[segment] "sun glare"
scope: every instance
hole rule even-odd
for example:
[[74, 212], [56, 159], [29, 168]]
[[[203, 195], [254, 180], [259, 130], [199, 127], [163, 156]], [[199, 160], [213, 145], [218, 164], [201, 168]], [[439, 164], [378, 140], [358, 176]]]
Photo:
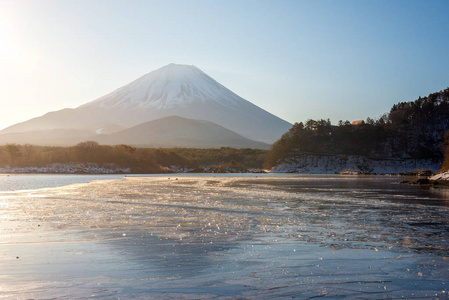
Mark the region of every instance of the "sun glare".
[[9, 82], [9, 86], [6, 91], [14, 86], [13, 82], [15, 77], [26, 76], [33, 75], [38, 66], [39, 60], [40, 57], [35, 48], [30, 45], [29, 36], [26, 32], [22, 18], [17, 13], [17, 9], [9, 2], [2, 2], [0, 6], [0, 78], [5, 82]]
[[7, 21], [7, 19], [3, 18], [3, 14], [0, 14], [0, 57], [2, 61], [7, 59], [8, 57], [12, 55], [12, 47], [13, 49], [10, 33], [8, 29], [9, 25]]
[[20, 29], [19, 28], [18, 19], [14, 9], [6, 2], [2, 2], [0, 5], [0, 62], [2, 66], [3, 71], [6, 71], [5, 68], [13, 63], [17, 56], [16, 56], [20, 49], [17, 47], [20, 34], [19, 33]]

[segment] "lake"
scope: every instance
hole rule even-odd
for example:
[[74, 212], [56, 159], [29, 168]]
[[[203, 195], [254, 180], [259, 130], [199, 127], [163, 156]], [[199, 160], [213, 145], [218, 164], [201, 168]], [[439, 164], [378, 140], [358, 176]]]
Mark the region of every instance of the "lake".
[[[245, 175], [171, 174], [142, 177], [79, 177], [69, 185], [33, 190], [17, 187], [0, 194], [0, 298], [9, 299], [87, 298], [110, 299], [149, 299], [247, 298], [260, 299], [285, 298], [308, 299], [317, 297], [374, 299], [385, 298], [429, 298], [448, 299], [447, 288], [449, 282], [449, 190], [398, 184], [403, 178], [390, 176], [290, 175]], [[25, 175], [28, 181], [38, 175]]]
[[68, 174], [0, 174], [0, 192], [6, 191], [10, 191], [31, 190], [44, 188], [55, 187], [78, 183], [85, 183], [96, 180], [119, 179], [124, 177], [126, 175], [96, 175], [84, 174], [80, 175]]

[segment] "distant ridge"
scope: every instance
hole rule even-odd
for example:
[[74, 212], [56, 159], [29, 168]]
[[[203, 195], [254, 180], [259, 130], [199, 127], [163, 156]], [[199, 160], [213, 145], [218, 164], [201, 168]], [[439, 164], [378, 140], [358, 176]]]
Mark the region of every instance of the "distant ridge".
[[17, 124], [0, 131], [0, 135], [5, 134], [48, 131], [65, 129], [87, 131], [94, 133], [103, 133], [104, 128], [110, 128], [109, 133], [168, 116], [179, 116], [184, 118], [210, 121], [234, 132], [246, 138], [267, 143], [271, 143], [280, 138], [292, 125], [281, 119], [240, 97], [194, 66], [171, 64], [147, 74], [128, 84], [102, 97], [73, 109], [65, 109], [49, 113], [22, 123]]

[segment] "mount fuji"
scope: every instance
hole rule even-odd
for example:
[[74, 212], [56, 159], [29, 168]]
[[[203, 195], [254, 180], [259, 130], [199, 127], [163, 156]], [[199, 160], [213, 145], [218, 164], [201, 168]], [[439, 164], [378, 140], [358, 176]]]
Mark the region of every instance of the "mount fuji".
[[27, 136], [35, 141], [41, 134], [46, 144], [57, 144], [58, 140], [69, 140], [67, 135], [71, 135], [77, 140], [89, 139], [95, 140], [100, 136], [116, 133], [147, 122], [170, 116], [177, 116], [188, 119], [209, 121], [236, 133], [245, 138], [258, 142], [271, 143], [278, 139], [290, 128], [291, 124], [277, 117], [237, 95], [194, 66], [171, 64], [147, 74], [128, 84], [102, 97], [73, 109], [66, 109], [48, 113], [42, 116], [8, 127], [0, 132], [0, 143], [5, 143], [9, 141], [27, 143]]

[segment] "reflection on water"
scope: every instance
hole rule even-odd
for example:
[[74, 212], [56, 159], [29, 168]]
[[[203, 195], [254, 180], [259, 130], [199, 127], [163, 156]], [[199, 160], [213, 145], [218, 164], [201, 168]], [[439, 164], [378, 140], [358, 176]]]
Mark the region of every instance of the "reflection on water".
[[0, 280], [0, 297], [19, 298], [97, 297], [102, 298], [146, 298], [150, 297], [173, 298], [249, 297], [267, 299], [275, 297], [308, 298], [325, 296], [360, 297], [370, 299], [400, 297], [445, 297], [449, 276], [449, 217], [447, 191], [396, 184], [400, 179], [392, 177], [301, 176], [284, 177], [181, 176], [173, 177], [163, 176], [81, 184], [20, 194], [0, 200], [8, 201], [0, 215], [1, 240], [0, 267], [4, 272]]

